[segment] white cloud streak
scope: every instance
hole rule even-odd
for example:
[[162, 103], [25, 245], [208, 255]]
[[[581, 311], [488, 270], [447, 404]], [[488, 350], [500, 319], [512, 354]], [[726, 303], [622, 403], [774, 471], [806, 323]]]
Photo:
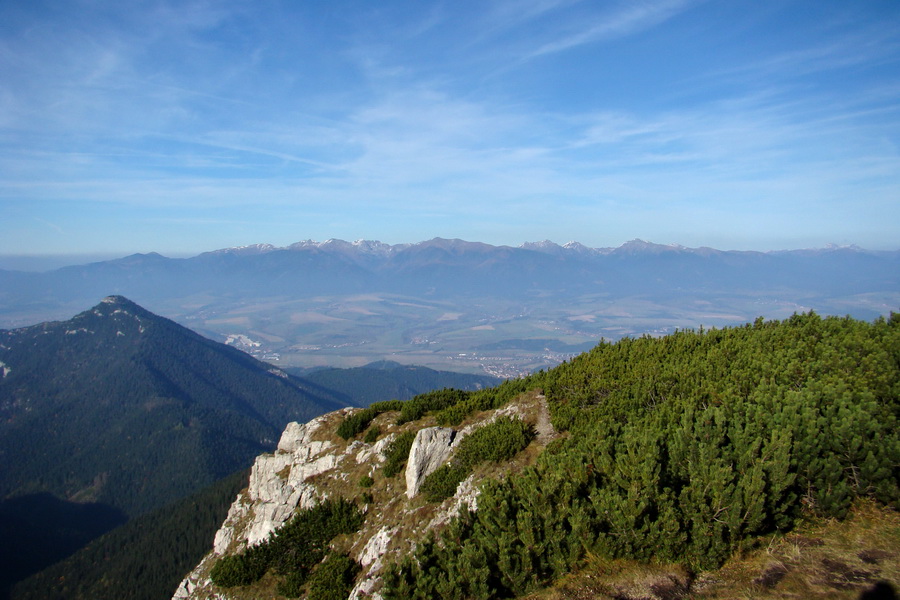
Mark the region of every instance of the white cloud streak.
[[691, 3], [684, 0], [656, 0], [648, 2], [628, 2], [617, 6], [615, 10], [603, 15], [600, 19], [588, 23], [587, 26], [545, 43], [530, 53], [529, 58], [534, 58], [567, 50], [583, 45], [627, 36], [652, 28], [686, 9]]

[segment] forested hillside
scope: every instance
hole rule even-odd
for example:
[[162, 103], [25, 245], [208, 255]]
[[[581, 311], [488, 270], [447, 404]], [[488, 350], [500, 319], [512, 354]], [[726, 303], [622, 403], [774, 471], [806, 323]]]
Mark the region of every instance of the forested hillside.
[[94, 540], [72, 556], [17, 584], [10, 595], [13, 600], [154, 600], [168, 598], [182, 577], [208, 550], [209, 542], [224, 518], [234, 497], [247, 482], [248, 472], [244, 470], [227, 477], [188, 497], [140, 516]]
[[715, 568], [758, 535], [791, 529], [803, 515], [843, 518], [859, 496], [896, 508], [900, 499], [900, 435], [897, 430], [900, 387], [900, 315], [869, 323], [804, 313], [781, 322], [760, 320], [742, 327], [705, 331], [684, 331], [659, 339], [647, 337], [603, 344], [556, 369], [485, 392], [475, 392], [456, 405], [435, 413], [438, 422], [458, 423], [470, 412], [500, 406], [517, 390], [542, 388], [550, 403], [555, 427], [567, 434], [544, 451], [533, 466], [502, 481], [489, 481], [478, 499], [478, 511], [464, 515], [386, 572], [385, 598], [481, 598], [521, 596], [553, 581], [578, 566], [587, 554], [685, 563], [692, 570]]
[[285, 371], [315, 385], [319, 385], [349, 404], [365, 406], [375, 402], [394, 399], [407, 400], [417, 395], [444, 388], [452, 388], [466, 390], [475, 390], [497, 385], [501, 380], [494, 376], [441, 371], [414, 365], [403, 365], [390, 361], [379, 361], [361, 367], [313, 369], [285, 368]]
[[45, 323], [15, 330], [0, 330], [0, 491], [0, 529], [6, 539], [39, 541], [7, 546], [13, 557], [0, 563], [0, 588], [61, 558], [93, 538], [130, 518], [179, 499], [251, 464], [257, 454], [273, 448], [284, 426], [291, 420], [303, 421], [347, 405], [320, 388], [304, 383], [233, 348], [208, 340], [117, 295], [66, 321]]
[[255, 455], [273, 447], [287, 421], [304, 420], [345, 405], [267, 365], [239, 351], [204, 338], [121, 297], [112, 297], [70, 320], [0, 332], [0, 359], [4, 364], [0, 387], [0, 458], [5, 466], [0, 477], [0, 496], [47, 491], [69, 500], [104, 502], [132, 516], [161, 505], [248, 465]]

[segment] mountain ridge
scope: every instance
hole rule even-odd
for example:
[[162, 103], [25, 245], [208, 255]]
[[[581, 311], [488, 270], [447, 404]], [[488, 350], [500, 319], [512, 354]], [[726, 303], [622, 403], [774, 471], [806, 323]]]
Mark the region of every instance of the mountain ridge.
[[[550, 253], [568, 252], [573, 254], [606, 255], [617, 252], [622, 253], [652, 252], [657, 253], [666, 251], [702, 254], [720, 253], [774, 254], [797, 253], [813, 254], [835, 251], [849, 251], [874, 254], [894, 253], [900, 250], [868, 250], [856, 244], [839, 244], [830, 242], [821, 247], [812, 247], [785, 249], [753, 250], [719, 249], [707, 246], [691, 247], [675, 243], [661, 244], [637, 238], [624, 242], [618, 246], [592, 247], [573, 240], [560, 244], [547, 239], [534, 242], [527, 241], [515, 246], [466, 241], [456, 238], [436, 238], [419, 242], [390, 244], [370, 239], [360, 239], [350, 242], [337, 238], [329, 238], [323, 241], [309, 239], [282, 246], [264, 243], [219, 248], [184, 257], [170, 257], [155, 251], [127, 254], [117, 258], [64, 266], [37, 272], [44, 272], [101, 263], [162, 258], [168, 260], [188, 260], [207, 255], [235, 254], [240, 255], [257, 255], [280, 251], [306, 251], [310, 250], [351, 251], [376, 256], [389, 256], [410, 248], [439, 245], [450, 246], [478, 245], [490, 248], [510, 248]], [[0, 271], [23, 273], [35, 272], [7, 268]]]
[[[87, 303], [110, 293], [122, 294], [211, 338], [220, 341], [239, 334], [260, 343], [258, 356], [290, 366], [354, 367], [384, 358], [443, 370], [477, 372], [515, 376], [568, 360], [570, 353], [533, 351], [537, 340], [553, 337], [563, 347], [649, 333], [655, 335], [686, 327], [734, 325], [758, 317], [783, 318], [802, 310], [872, 319], [900, 306], [900, 251], [872, 252], [853, 247], [768, 252], [715, 250], [633, 240], [613, 249], [592, 249], [575, 242], [560, 245], [546, 241], [515, 247], [439, 238], [414, 244], [391, 245], [373, 241], [308, 241], [281, 248], [264, 245], [214, 251], [189, 258], [167, 258], [152, 253], [38, 273], [0, 271], [0, 327], [19, 326], [66, 317]], [[504, 353], [473, 354], [473, 349], [500, 345]]]
[[277, 246], [267, 243], [255, 244], [248, 246], [227, 247], [211, 251], [211, 253], [258, 253], [285, 250], [329, 249], [338, 248], [342, 250], [355, 249], [361, 252], [380, 254], [389, 254], [415, 247], [427, 247], [431, 246], [463, 248], [467, 246], [476, 246], [494, 248], [510, 248], [554, 252], [560, 250], [597, 254], [648, 252], [655, 253], [665, 251], [703, 253], [715, 252], [720, 253], [762, 253], [819, 252], [841, 250], [848, 250], [856, 252], [893, 252], [889, 251], [869, 251], [855, 244], [843, 245], [831, 242], [820, 248], [808, 248], [761, 250], [723, 250], [705, 246], [697, 247], [690, 247], [675, 243], [661, 244], [637, 238], [624, 242], [618, 246], [608, 247], [591, 247], [574, 240], [561, 244], [548, 240], [533, 242], [524, 242], [518, 246], [498, 245], [462, 240], [458, 238], [436, 238], [413, 243], [388, 244], [377, 240], [361, 239], [350, 242], [335, 238], [330, 238], [321, 242], [309, 239], [284, 246]]
[[[0, 330], [0, 462], [0, 531], [43, 543], [17, 546], [16, 560], [0, 561], [0, 596], [4, 586], [60, 558], [125, 520], [171, 502], [248, 465], [258, 453], [272, 448], [286, 423], [297, 418], [305, 420], [348, 404], [324, 391], [232, 347], [214, 341], [147, 310], [121, 295], [112, 295], [67, 320], [42, 323], [13, 330]], [[86, 514], [83, 532], [64, 520], [67, 514]], [[29, 508], [38, 504], [44, 508], [37, 513]]]
[[[0, 381], [0, 430], [6, 443], [0, 451], [5, 463], [17, 447], [8, 440], [18, 435], [20, 425], [32, 427], [35, 420], [54, 419], [57, 411], [77, 408], [85, 414], [109, 407], [113, 419], [123, 415], [122, 410], [152, 411], [170, 406], [179, 414], [182, 409], [205, 411], [223, 409], [259, 423], [240, 434], [247, 442], [255, 436], [253, 451], [273, 445], [280, 429], [294, 413], [304, 419], [343, 406], [332, 400], [318, 398], [302, 387], [306, 384], [269, 364], [258, 361], [240, 350], [208, 339], [168, 319], [158, 316], [121, 295], [106, 296], [100, 303], [66, 321], [49, 322], [13, 330], [0, 330], [0, 356], [4, 365], [4, 375]], [[16, 490], [8, 484], [9, 472], [19, 469], [14, 460], [5, 471], [0, 493], [4, 497]], [[218, 475], [223, 476], [247, 465], [229, 465]], [[272, 397], [262, 402], [255, 395], [263, 391]], [[94, 475], [81, 482], [89, 488]], [[89, 405], [84, 402], [87, 394], [93, 396]], [[200, 413], [190, 418], [203, 418]]]

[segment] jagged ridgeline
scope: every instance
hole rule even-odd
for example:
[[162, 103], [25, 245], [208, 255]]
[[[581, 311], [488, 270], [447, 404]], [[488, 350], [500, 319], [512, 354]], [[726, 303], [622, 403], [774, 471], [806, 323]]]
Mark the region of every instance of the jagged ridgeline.
[[[396, 479], [372, 468], [363, 478], [345, 471], [342, 479], [353, 484], [319, 493], [355, 500], [366, 514], [359, 533], [336, 538], [334, 561], [358, 560], [363, 566], [355, 591], [379, 594], [386, 599], [518, 597], [547, 586], [595, 556], [680, 563], [690, 572], [713, 569], [763, 535], [791, 530], [804, 517], [843, 518], [860, 498], [896, 509], [900, 503], [900, 436], [897, 431], [900, 385], [900, 315], [869, 323], [808, 313], [781, 322], [760, 320], [742, 327], [703, 331], [683, 331], [661, 338], [645, 337], [604, 344], [554, 369], [477, 392], [443, 392], [420, 396], [405, 404], [381, 403], [364, 410], [348, 411], [332, 423], [331, 440], [348, 439], [347, 454], [355, 457], [394, 447], [401, 436], [444, 425], [453, 450], [432, 469], [418, 496], [399, 497]], [[511, 424], [514, 405], [546, 398], [553, 434]], [[466, 506], [455, 518], [430, 520], [429, 507], [441, 502], [443, 507]], [[454, 504], [447, 494], [459, 495], [472, 481], [481, 488], [476, 500]], [[369, 552], [383, 536], [377, 562]], [[242, 597], [239, 587], [219, 591]], [[404, 536], [410, 540], [406, 546], [390, 544]], [[485, 465], [517, 465], [506, 469]]]

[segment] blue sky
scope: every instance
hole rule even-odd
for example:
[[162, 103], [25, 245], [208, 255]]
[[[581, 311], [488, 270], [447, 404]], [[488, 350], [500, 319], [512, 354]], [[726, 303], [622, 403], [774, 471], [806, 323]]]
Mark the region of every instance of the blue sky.
[[854, 244], [873, 249], [900, 249], [900, 1], [868, 1], [484, 0], [422, 1], [203, 1], [7, 0], [0, 4], [0, 254], [161, 253], [174, 256], [255, 243], [285, 245], [304, 239], [376, 239], [389, 243], [416, 242], [438, 236], [513, 245], [545, 239], [607, 248], [635, 238], [725, 249], [772, 249]]

